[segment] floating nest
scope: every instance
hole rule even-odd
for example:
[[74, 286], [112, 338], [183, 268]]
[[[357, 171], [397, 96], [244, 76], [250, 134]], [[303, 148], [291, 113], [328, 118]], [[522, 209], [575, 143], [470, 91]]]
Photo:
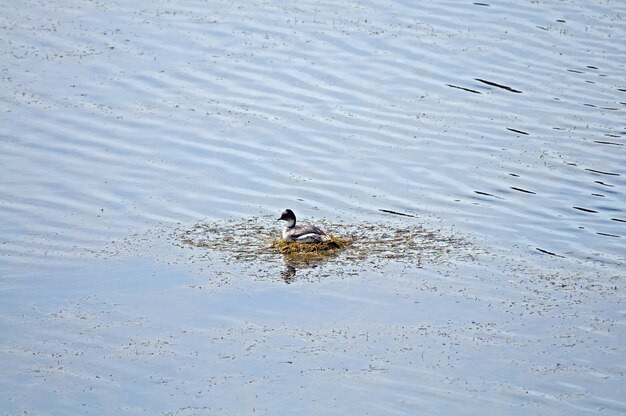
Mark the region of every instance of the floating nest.
[[271, 242], [270, 248], [276, 252], [281, 254], [289, 260], [296, 261], [317, 260], [321, 260], [327, 257], [335, 255], [353, 244], [352, 240], [339, 237], [329, 234], [330, 240], [319, 243], [309, 243], [287, 242], [280, 238], [276, 239]]

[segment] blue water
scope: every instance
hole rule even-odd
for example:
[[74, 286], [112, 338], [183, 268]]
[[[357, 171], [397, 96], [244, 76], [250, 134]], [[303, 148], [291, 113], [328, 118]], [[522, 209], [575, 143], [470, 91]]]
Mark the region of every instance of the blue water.
[[[0, 21], [0, 284], [0, 408], [7, 414], [478, 414], [623, 414], [626, 410], [624, 373], [626, 221], [624, 115], [626, 99], [624, 4], [437, 2], [419, 5], [375, 0], [367, 3], [269, 2], [150, 2], [5, 5]], [[278, 255], [236, 256], [234, 243], [214, 249], [182, 244], [175, 236], [200, 224], [224, 230], [233, 225], [245, 233], [248, 221], [278, 235], [281, 226], [273, 220], [287, 207], [304, 220], [320, 222], [337, 234], [364, 225], [377, 230], [428, 229], [432, 237], [421, 236], [418, 253], [391, 245], [362, 259], [346, 254], [309, 267], [293, 268]]]

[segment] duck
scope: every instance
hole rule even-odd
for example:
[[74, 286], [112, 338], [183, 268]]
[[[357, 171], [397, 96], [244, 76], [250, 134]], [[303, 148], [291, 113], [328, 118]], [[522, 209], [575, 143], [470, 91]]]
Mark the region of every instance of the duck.
[[282, 216], [276, 220], [282, 220], [288, 222], [282, 232], [282, 237], [285, 242], [312, 243], [320, 243], [331, 240], [330, 238], [320, 227], [312, 225], [296, 225], [296, 217], [294, 213], [291, 209], [287, 209], [282, 212]]

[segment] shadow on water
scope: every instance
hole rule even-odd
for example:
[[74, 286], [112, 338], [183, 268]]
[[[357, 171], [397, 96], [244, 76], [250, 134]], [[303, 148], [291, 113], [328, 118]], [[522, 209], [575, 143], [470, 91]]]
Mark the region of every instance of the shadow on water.
[[[174, 245], [193, 250], [193, 258], [207, 259], [209, 255], [216, 255], [228, 264], [255, 266], [271, 266], [280, 268], [279, 276], [286, 283], [293, 283], [296, 279], [311, 280], [311, 271], [316, 270], [317, 277], [329, 277], [339, 275], [352, 275], [362, 270], [379, 268], [390, 262], [404, 263], [408, 266], [419, 268], [425, 263], [439, 263], [455, 258], [472, 248], [468, 241], [457, 235], [439, 230], [431, 230], [411, 219], [398, 223], [378, 223], [370, 222], [348, 223], [320, 223], [333, 237], [328, 246], [291, 243], [285, 243], [279, 238], [280, 228], [266, 218], [254, 218], [212, 222], [200, 222], [177, 229], [170, 234]], [[341, 230], [341, 235], [332, 234], [334, 230]]]

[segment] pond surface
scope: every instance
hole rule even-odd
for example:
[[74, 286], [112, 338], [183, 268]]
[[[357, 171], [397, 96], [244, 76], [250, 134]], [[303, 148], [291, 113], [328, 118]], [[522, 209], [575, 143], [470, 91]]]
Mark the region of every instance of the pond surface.
[[[626, 5], [622, 2], [414, 2], [162, 1], [96, 2], [76, 0], [67, 5], [45, 0], [4, 6], [0, 21], [0, 408], [6, 414], [183, 415], [388, 414], [626, 414], [626, 45]], [[354, 246], [319, 261], [293, 261], [267, 249], [284, 224], [275, 220], [285, 208], [292, 208], [302, 221], [319, 223], [336, 235], [354, 238]]]

